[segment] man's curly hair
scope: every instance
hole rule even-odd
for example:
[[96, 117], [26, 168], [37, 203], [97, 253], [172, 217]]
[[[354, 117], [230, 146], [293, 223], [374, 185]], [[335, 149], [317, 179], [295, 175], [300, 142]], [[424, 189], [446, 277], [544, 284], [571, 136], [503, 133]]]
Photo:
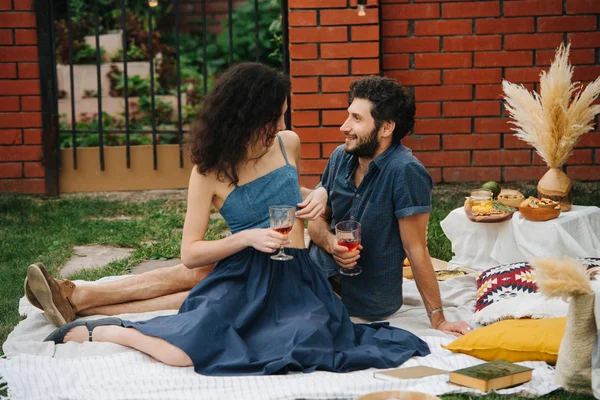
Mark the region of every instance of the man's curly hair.
[[191, 158], [199, 173], [216, 172], [219, 180], [228, 180], [234, 185], [239, 181], [238, 168], [248, 155], [248, 150], [261, 141], [266, 147], [272, 143], [277, 133], [277, 122], [281, 115], [283, 105], [290, 92], [290, 83], [289, 78], [271, 67], [258, 63], [240, 63], [227, 70], [219, 79], [200, 105], [196, 124], [190, 134]]
[[367, 99], [372, 103], [371, 114], [375, 121], [375, 126], [378, 127], [384, 122], [391, 121], [395, 122], [395, 127], [392, 138], [392, 144], [397, 144], [413, 129], [416, 109], [414, 96], [408, 88], [403, 86], [393, 79], [385, 77], [373, 76], [367, 76], [351, 83], [350, 88], [350, 99], [351, 103], [355, 98]]

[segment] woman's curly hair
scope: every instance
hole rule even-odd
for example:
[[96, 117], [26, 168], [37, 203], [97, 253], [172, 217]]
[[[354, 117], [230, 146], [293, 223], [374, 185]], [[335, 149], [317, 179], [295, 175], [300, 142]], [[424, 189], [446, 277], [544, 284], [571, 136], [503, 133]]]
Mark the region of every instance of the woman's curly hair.
[[238, 183], [238, 168], [248, 155], [248, 150], [261, 141], [266, 149], [273, 141], [277, 132], [277, 123], [281, 115], [283, 105], [289, 94], [291, 85], [288, 77], [276, 70], [260, 63], [240, 63], [227, 70], [219, 79], [200, 105], [197, 121], [190, 134], [191, 159], [200, 174], [215, 171], [219, 180], [229, 180], [233, 185]]

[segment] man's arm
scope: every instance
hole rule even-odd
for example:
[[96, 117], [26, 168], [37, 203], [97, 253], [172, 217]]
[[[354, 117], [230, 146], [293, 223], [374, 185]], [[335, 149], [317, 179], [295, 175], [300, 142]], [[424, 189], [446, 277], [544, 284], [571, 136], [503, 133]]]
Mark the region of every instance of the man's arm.
[[426, 240], [426, 231], [429, 218], [429, 213], [413, 215], [398, 219], [400, 234], [405, 251], [410, 261], [416, 284], [420, 294], [423, 299], [427, 314], [431, 313], [430, 318], [431, 326], [436, 329], [455, 335], [459, 335], [467, 333], [472, 329], [464, 322], [448, 322], [445, 318], [442, 308], [442, 302], [438, 283], [427, 247]]
[[331, 218], [331, 207], [327, 206], [324, 214], [315, 220], [308, 223], [308, 232], [311, 239], [313, 243], [325, 251], [331, 254], [330, 247], [330, 241], [334, 237], [333, 233], [329, 229]]

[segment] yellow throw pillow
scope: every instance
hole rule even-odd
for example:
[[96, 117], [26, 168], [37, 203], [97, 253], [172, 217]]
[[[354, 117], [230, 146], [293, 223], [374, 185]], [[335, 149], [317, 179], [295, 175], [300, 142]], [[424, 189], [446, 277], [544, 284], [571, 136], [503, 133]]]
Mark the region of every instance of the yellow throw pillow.
[[565, 331], [566, 318], [549, 318], [547, 319], [517, 319], [500, 321], [473, 331], [457, 339], [448, 345], [443, 347], [453, 352], [462, 353], [487, 361], [502, 360], [510, 362], [533, 361], [544, 361], [550, 364], [556, 364], [559, 347]]

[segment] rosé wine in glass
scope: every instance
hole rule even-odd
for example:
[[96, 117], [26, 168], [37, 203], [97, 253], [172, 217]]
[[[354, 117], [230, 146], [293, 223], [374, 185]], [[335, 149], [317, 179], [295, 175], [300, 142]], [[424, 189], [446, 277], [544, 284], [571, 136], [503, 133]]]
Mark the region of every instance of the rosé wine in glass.
[[[335, 227], [336, 237], [338, 240], [338, 244], [345, 247], [350, 251], [356, 251], [360, 244], [361, 238], [361, 225], [358, 221], [348, 220], [337, 223]], [[355, 266], [350, 268], [340, 267], [340, 274], [348, 276], [356, 276], [362, 272], [362, 268], [358, 264]]]
[[[270, 223], [270, 227], [277, 232], [283, 234], [288, 234], [292, 229], [294, 224], [296, 208], [294, 206], [278, 205], [278, 206], [269, 206]], [[293, 259], [293, 256], [286, 254], [282, 245], [279, 251], [277, 254], [271, 256], [271, 259], [281, 261], [285, 261]]]

